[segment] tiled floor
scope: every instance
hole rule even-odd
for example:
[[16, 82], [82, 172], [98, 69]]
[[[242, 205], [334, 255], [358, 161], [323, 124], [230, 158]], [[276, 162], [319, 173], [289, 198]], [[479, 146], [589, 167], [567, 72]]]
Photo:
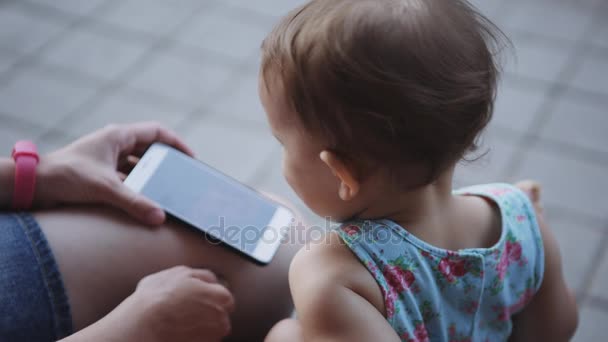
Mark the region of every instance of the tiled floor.
[[[182, 134], [197, 151], [200, 158], [243, 181], [259, 188], [278, 193], [303, 207], [281, 177], [279, 148], [270, 135], [256, 94], [258, 45], [277, 18], [300, 0], [182, 0], [169, 2], [160, 0], [0, 0], [0, 149], [7, 151], [18, 137], [34, 138], [46, 152], [80, 135], [107, 123], [150, 119], [162, 121]], [[582, 321], [575, 341], [596, 341], [606, 339], [608, 312], [608, 110], [608, 2], [603, 0], [475, 0], [476, 4], [510, 36], [515, 46], [515, 55], [507, 53], [506, 70], [498, 97], [495, 119], [483, 142], [491, 152], [481, 160], [458, 169], [457, 183], [461, 185], [496, 180], [513, 181], [522, 178], [536, 178], [545, 184], [545, 199], [550, 223], [555, 231], [562, 249], [567, 280], [575, 290], [580, 302]]]

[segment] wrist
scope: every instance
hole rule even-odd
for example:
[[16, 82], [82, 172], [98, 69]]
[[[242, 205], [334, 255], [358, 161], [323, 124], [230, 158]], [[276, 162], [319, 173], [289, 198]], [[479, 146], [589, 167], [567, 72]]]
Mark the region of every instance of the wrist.
[[134, 341], [144, 341], [153, 342], [160, 341], [154, 333], [154, 328], [152, 317], [152, 311], [147, 302], [142, 300], [135, 293], [128, 297], [112, 312], [107, 316], [108, 320], [108, 330], [113, 329], [117, 340]]
[[73, 341], [102, 341], [123, 342], [140, 341], [155, 342], [158, 340], [151, 339], [148, 332], [150, 328], [144, 324], [140, 313], [132, 310], [135, 304], [132, 302], [132, 298], [130, 296], [106, 316], [92, 325], [77, 333], [78, 338]]
[[157, 340], [151, 338], [149, 331], [150, 327], [146, 325], [141, 312], [137, 311], [137, 303], [133, 301], [132, 295], [126, 299], [117, 307], [107, 315], [98, 321], [91, 325], [60, 341], [61, 342], [101, 341], [112, 342], [127, 342], [138, 341], [157, 342]]
[[[48, 190], [53, 187], [52, 184], [56, 182], [57, 176], [60, 172], [57, 165], [53, 165], [46, 156], [41, 156], [39, 163], [36, 168], [36, 181], [32, 206], [37, 207], [47, 206], [58, 199]], [[15, 163], [13, 159], [3, 158], [0, 161], [0, 184], [2, 184], [0, 195], [0, 208], [10, 208], [12, 204], [15, 182]]]
[[13, 194], [11, 204], [12, 210], [29, 210], [33, 204], [36, 186], [36, 176], [37, 166], [39, 162], [39, 157], [37, 147], [32, 141], [26, 140], [21, 140], [16, 142], [12, 150], [11, 155], [14, 161], [14, 175]]
[[14, 181], [15, 165], [13, 160], [8, 158], [2, 158], [0, 161], [0, 183], [2, 186], [2, 191], [0, 191], [0, 208], [9, 208], [11, 204], [14, 190]]
[[61, 197], [57, 190], [61, 186], [59, 180], [62, 175], [66, 176], [62, 170], [61, 165], [56, 163], [50, 155], [41, 156], [36, 171], [37, 182], [34, 194], [33, 207], [47, 207], [55, 203], [60, 202]]

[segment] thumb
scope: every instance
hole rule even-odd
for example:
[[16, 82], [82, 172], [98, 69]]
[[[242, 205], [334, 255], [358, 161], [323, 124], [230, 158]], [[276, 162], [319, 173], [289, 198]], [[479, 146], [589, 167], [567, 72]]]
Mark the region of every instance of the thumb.
[[106, 200], [107, 204], [111, 205], [124, 211], [134, 218], [146, 224], [153, 225], [161, 225], [165, 220], [165, 212], [155, 203], [142, 195], [135, 192], [130, 189], [122, 183], [119, 182], [117, 185], [112, 187]]

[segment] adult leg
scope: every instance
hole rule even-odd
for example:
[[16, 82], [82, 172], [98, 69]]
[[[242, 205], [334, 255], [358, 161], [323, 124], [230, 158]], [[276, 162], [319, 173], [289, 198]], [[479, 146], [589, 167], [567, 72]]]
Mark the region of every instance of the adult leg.
[[74, 328], [80, 330], [104, 316], [135, 290], [138, 280], [147, 275], [177, 265], [184, 265], [209, 269], [225, 280], [235, 296], [237, 309], [233, 317], [233, 340], [261, 341], [274, 323], [289, 316], [293, 309], [288, 284], [287, 274], [290, 261], [300, 246], [292, 242], [282, 245], [271, 264], [264, 267], [256, 265], [224, 247], [210, 243], [198, 232], [179, 224], [169, 222], [161, 227], [154, 228], [143, 226], [115, 210], [103, 208], [67, 208], [59, 210], [35, 213], [36, 218], [47, 238], [61, 271], [72, 309]]

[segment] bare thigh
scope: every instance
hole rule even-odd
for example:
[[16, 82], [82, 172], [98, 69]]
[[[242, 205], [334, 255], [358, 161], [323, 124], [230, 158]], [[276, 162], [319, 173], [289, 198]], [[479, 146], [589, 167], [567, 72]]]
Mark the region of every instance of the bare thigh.
[[284, 244], [270, 265], [264, 267], [256, 265], [224, 247], [208, 243], [201, 234], [179, 224], [168, 222], [163, 227], [152, 228], [140, 225], [116, 210], [99, 208], [69, 208], [36, 213], [36, 217], [49, 242], [60, 268], [71, 305], [75, 330], [80, 330], [101, 318], [133, 292], [139, 280], [146, 275], [177, 265], [187, 265], [193, 267], [208, 268], [226, 280], [236, 299], [237, 309], [233, 318], [234, 340], [260, 341], [274, 323], [290, 315], [292, 308], [287, 276], [289, 263], [299, 246], [292, 244]]

